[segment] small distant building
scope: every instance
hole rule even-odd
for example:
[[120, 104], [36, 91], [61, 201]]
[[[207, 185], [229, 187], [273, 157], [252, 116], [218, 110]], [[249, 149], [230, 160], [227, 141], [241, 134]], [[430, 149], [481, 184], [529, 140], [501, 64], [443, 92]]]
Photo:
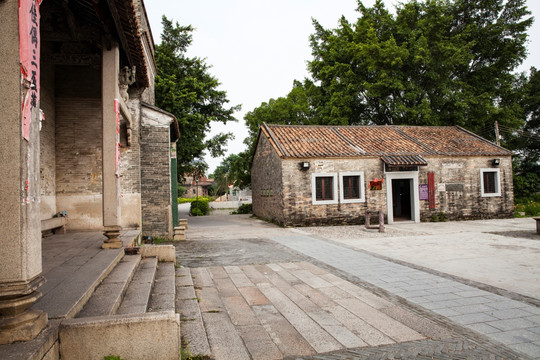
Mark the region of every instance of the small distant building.
[[199, 177], [195, 177], [191, 175], [186, 175], [184, 184], [182, 186], [186, 188], [186, 192], [182, 195], [189, 198], [199, 196], [208, 196], [209, 192], [209, 188], [214, 185], [214, 179], [209, 179], [204, 176]]
[[357, 224], [363, 222], [366, 210], [375, 211], [382, 210], [388, 222], [468, 219], [507, 218], [513, 215], [512, 153], [460, 127], [376, 126], [300, 126], [263, 124], [260, 129], [251, 170], [254, 214], [287, 226], [302, 226], [332, 224]]

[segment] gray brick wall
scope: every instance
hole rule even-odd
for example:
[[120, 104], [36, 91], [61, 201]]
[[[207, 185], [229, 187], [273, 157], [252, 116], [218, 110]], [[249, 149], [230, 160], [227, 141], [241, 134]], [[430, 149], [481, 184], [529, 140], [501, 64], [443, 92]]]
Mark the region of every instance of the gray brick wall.
[[273, 150], [269, 142], [265, 136], [259, 137], [258, 150], [254, 157], [251, 170], [253, 191], [252, 195], [253, 213], [262, 218], [275, 221], [281, 224], [284, 220], [283, 179], [281, 160]]
[[169, 127], [141, 126], [141, 188], [142, 222], [142, 231], [144, 236], [152, 236], [169, 237], [170, 220], [170, 208], [171, 204], [170, 193], [170, 167], [169, 162], [170, 154]]

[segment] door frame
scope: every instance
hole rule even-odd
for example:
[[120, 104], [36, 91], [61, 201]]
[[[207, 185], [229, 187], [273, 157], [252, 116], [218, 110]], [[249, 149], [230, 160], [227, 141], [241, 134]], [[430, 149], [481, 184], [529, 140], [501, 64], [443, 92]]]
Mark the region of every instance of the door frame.
[[411, 221], [418, 223], [420, 222], [420, 213], [419, 192], [418, 187], [419, 183], [417, 171], [413, 171], [409, 172], [386, 172], [387, 209], [388, 224], [394, 224], [393, 207], [392, 179], [407, 179], [411, 180]]

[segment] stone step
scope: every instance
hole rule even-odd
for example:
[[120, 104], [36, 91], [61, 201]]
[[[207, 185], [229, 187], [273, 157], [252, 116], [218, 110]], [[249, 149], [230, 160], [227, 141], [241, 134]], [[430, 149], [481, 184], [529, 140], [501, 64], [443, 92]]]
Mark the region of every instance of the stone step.
[[147, 312], [150, 296], [156, 275], [158, 262], [158, 257], [148, 257], [141, 261], [130, 284], [129, 285], [122, 302], [116, 313], [117, 314], [142, 314]]
[[120, 305], [124, 295], [130, 283], [141, 260], [141, 255], [125, 255], [110, 274], [107, 276], [96, 290], [88, 302], [82, 310], [76, 317], [79, 318], [94, 316], [113, 315]]
[[84, 306], [95, 290], [103, 280], [114, 268], [124, 255], [123, 249], [106, 250], [98, 249], [93, 252], [90, 250], [71, 259], [69, 264], [57, 270], [58, 274], [50, 274], [51, 280], [43, 291], [44, 296], [33, 305], [33, 309], [39, 309], [45, 311], [50, 319], [74, 317]]
[[[176, 285], [176, 312], [180, 314], [180, 318], [182, 323], [181, 331], [183, 346], [189, 348], [190, 353], [194, 355], [200, 355], [209, 357], [212, 355], [200, 309], [197, 296], [195, 292], [191, 270], [188, 268], [177, 268], [175, 281]], [[196, 274], [197, 279], [199, 280], [199, 274]]]
[[175, 286], [175, 265], [171, 262], [159, 262], [156, 274], [156, 276], [149, 303], [148, 312], [175, 311], [175, 295], [176, 291]]

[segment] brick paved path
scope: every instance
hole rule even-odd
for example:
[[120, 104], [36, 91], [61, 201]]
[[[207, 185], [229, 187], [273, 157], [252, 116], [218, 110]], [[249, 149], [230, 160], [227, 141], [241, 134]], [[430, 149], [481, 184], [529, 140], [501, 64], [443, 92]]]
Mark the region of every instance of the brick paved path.
[[[467, 328], [483, 334], [490, 339], [533, 358], [540, 359], [540, 307], [514, 300], [466, 285], [457, 281], [389, 261], [330, 242], [302, 235], [273, 236], [271, 239], [281, 244], [376, 286], [409, 302], [429, 310]], [[322, 357], [330, 359], [338, 359], [341, 357]]]

